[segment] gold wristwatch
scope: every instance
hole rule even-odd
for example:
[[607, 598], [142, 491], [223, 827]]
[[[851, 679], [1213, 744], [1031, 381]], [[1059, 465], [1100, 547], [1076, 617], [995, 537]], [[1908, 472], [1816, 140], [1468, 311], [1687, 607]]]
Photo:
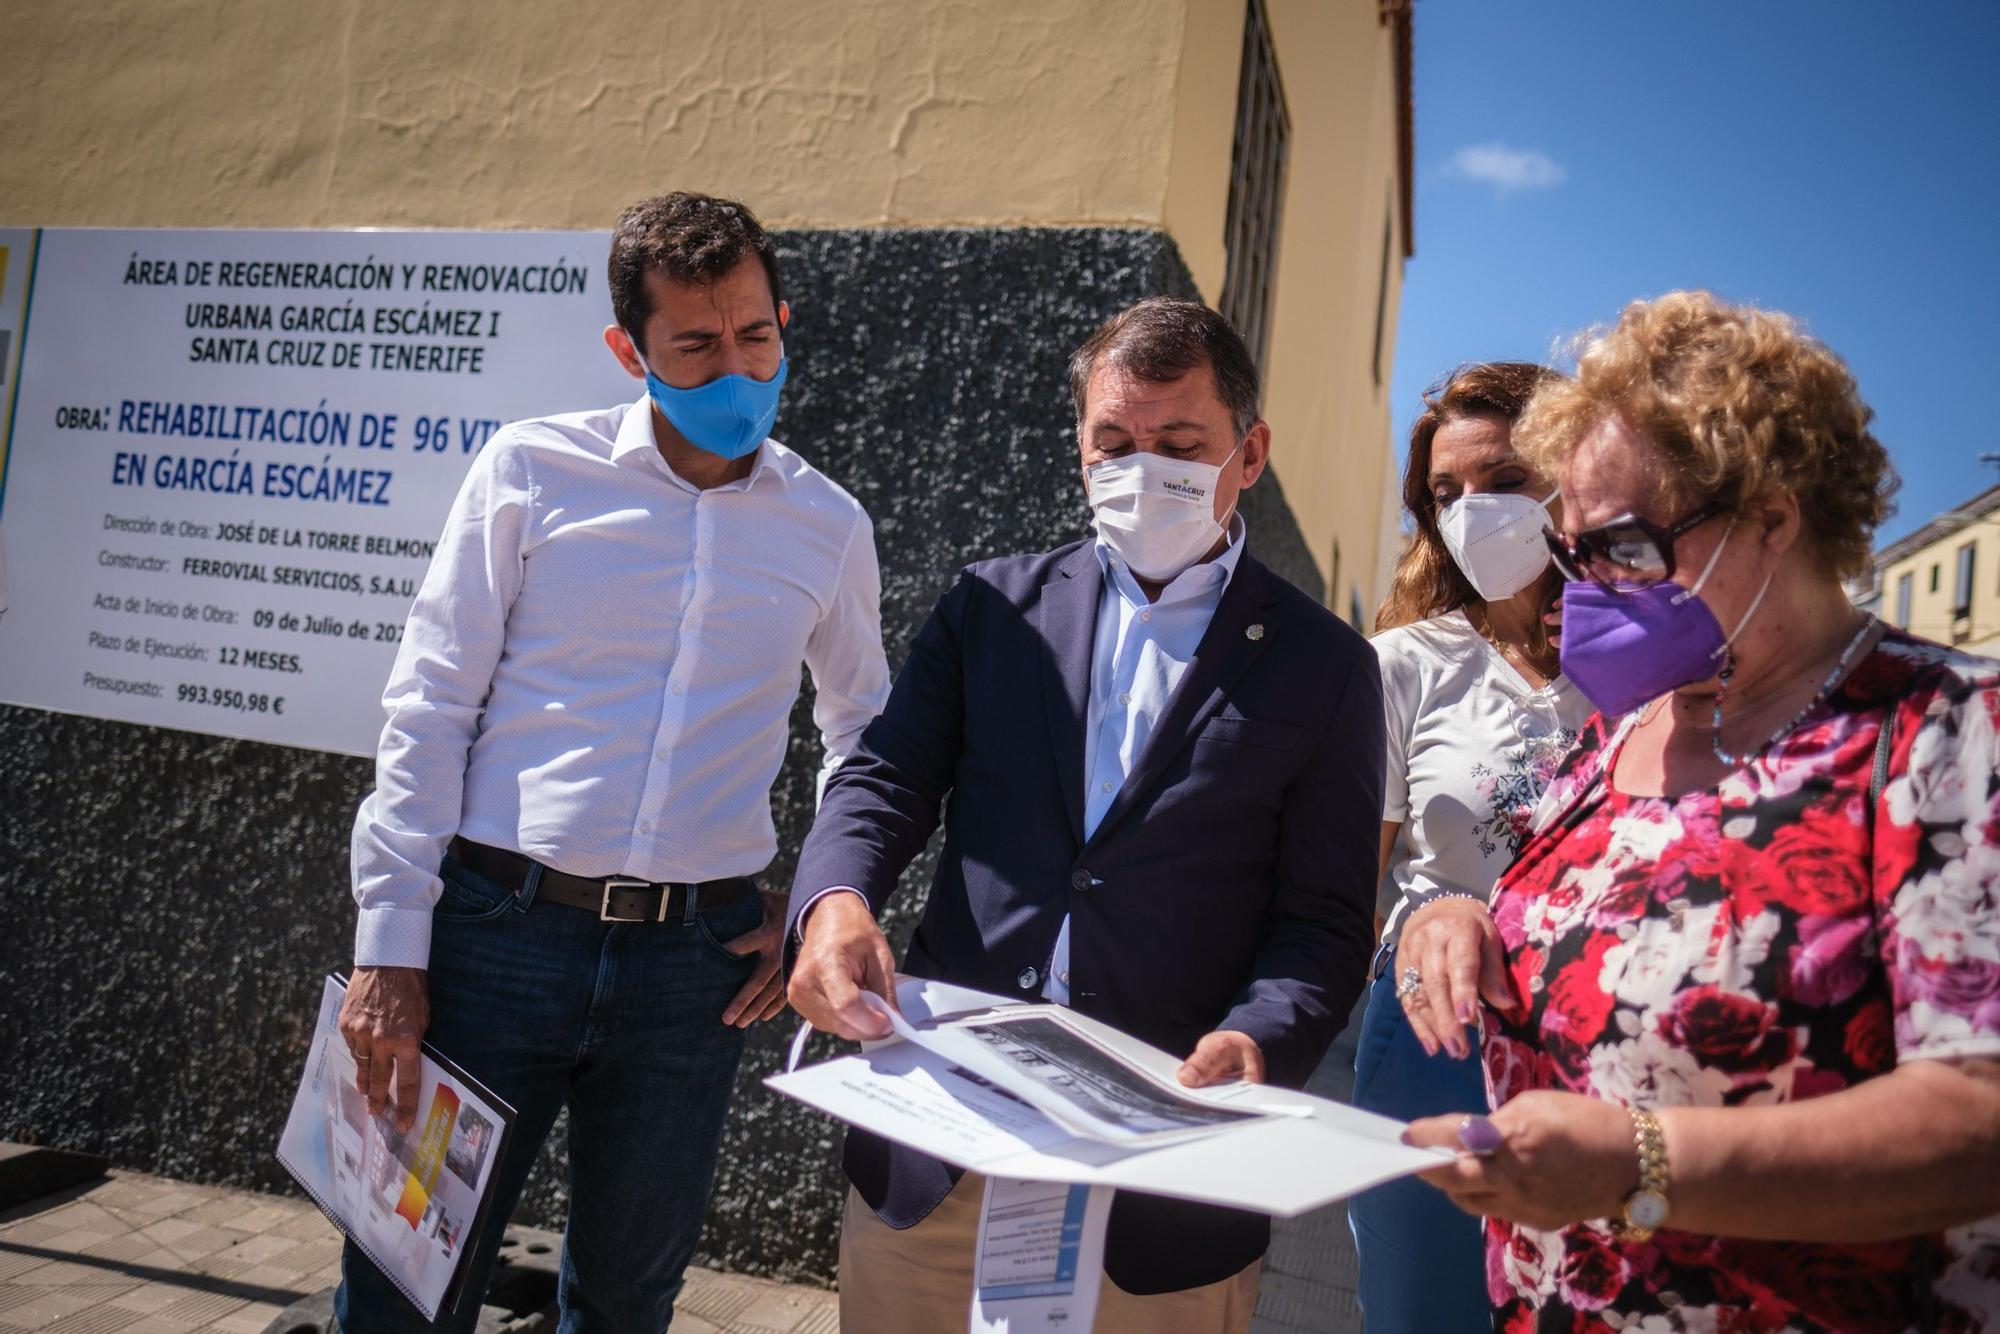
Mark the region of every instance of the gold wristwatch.
[[1669, 1177], [1664, 1135], [1659, 1119], [1651, 1112], [1632, 1110], [1630, 1114], [1639, 1166], [1639, 1184], [1622, 1202], [1619, 1218], [1612, 1221], [1612, 1231], [1623, 1240], [1638, 1242], [1649, 1240], [1666, 1221], [1671, 1210], [1668, 1195]]

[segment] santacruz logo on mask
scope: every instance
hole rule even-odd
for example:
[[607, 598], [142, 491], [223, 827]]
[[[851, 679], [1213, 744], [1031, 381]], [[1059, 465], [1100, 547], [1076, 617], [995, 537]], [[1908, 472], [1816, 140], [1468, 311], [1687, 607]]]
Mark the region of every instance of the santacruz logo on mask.
[[1170, 460], [1153, 453], [1136, 453], [1091, 464], [1085, 470], [1094, 521], [1100, 540], [1140, 578], [1166, 582], [1208, 553], [1224, 538], [1227, 515], [1218, 520], [1209, 501], [1218, 488], [1223, 466]]

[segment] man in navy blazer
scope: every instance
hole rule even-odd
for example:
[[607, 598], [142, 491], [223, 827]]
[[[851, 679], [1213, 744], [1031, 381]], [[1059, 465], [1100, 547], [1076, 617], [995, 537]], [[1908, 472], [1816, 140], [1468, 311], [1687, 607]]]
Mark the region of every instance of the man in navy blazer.
[[[1254, 360], [1227, 321], [1198, 303], [1154, 297], [1114, 317], [1074, 355], [1070, 381], [1096, 537], [1051, 551], [970, 565], [918, 633], [886, 706], [829, 784], [799, 863], [790, 906], [791, 1001], [816, 1027], [854, 1039], [886, 1036], [887, 1021], [860, 1001], [862, 989], [891, 997], [895, 962], [874, 919], [943, 816], [945, 848], [903, 970], [991, 992], [1060, 1002], [1186, 1059], [1179, 1076], [1189, 1086], [1242, 1078], [1299, 1087], [1317, 1066], [1363, 986], [1371, 944], [1384, 761], [1383, 710], [1375, 656], [1359, 634], [1244, 551], [1237, 495], [1263, 472], [1270, 442]], [[842, 1326], [879, 1334], [935, 1334], [965, 1321], [982, 1182], [940, 1162], [856, 1131], [845, 1148], [850, 1192], [841, 1245]], [[1264, 1216], [1121, 1191], [1108, 1230], [1097, 1330], [1245, 1331], [1270, 1230]]]

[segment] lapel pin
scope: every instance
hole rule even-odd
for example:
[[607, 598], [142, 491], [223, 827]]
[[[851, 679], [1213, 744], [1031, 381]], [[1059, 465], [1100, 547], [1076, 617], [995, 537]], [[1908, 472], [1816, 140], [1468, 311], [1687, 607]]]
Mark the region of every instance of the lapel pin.
[[1265, 629], [1264, 625], [1260, 623], [1253, 623], [1245, 629], [1246, 638], [1252, 641], [1259, 641], [1264, 637]]

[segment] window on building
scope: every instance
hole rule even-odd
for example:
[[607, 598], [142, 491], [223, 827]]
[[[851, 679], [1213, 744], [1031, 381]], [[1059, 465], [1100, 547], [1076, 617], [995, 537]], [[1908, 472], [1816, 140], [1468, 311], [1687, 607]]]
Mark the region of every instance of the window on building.
[[1953, 596], [1953, 618], [1970, 617], [1974, 585], [1976, 554], [1976, 543], [1969, 542], [1959, 547], [1956, 553], [1956, 565]]
[[1929, 579], [1929, 592], [1935, 593], [1939, 590], [1940, 580], [1941, 563], [1933, 563], [1930, 568]]
[[1263, 0], [1250, 0], [1247, 6], [1225, 230], [1227, 261], [1220, 309], [1244, 338], [1261, 369], [1265, 366], [1280, 218], [1284, 197], [1289, 131], [1289, 119]]
[[1908, 629], [1910, 625], [1913, 595], [1914, 573], [1905, 571], [1897, 580], [1894, 622], [1899, 628]]

